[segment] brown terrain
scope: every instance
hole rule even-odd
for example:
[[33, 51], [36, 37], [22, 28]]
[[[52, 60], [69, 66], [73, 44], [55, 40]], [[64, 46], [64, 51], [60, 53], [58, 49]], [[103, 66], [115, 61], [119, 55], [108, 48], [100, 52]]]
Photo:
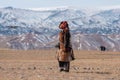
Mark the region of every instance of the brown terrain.
[[105, 52], [99, 51], [82, 51], [74, 50], [75, 58], [76, 58], [75, 60], [71, 62], [70, 71], [71, 72], [59, 72], [58, 63], [55, 57], [56, 53], [56, 51], [55, 49], [47, 50], [27, 50], [29, 51], [18, 50], [0, 49], [0, 80], [120, 80], [120, 54], [119, 52], [115, 52], [103, 51]]

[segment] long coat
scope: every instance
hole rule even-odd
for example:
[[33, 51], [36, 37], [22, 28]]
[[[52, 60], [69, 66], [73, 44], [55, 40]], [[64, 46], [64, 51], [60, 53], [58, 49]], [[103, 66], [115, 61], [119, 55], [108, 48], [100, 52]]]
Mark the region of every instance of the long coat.
[[57, 57], [58, 61], [68, 62], [74, 59], [74, 56], [72, 48], [71, 51], [67, 52], [66, 52], [61, 49], [60, 48], [57, 52]]
[[[65, 31], [61, 31], [59, 34], [60, 48], [57, 52], [57, 58], [60, 62], [61, 61], [67, 62], [72, 60], [72, 58], [74, 58], [73, 50], [71, 46], [69, 45], [68, 44], [66, 48], [66, 39], [67, 39], [65, 35], [67, 31], [68, 30]], [[68, 51], [68, 49], [69, 49], [69, 50]]]

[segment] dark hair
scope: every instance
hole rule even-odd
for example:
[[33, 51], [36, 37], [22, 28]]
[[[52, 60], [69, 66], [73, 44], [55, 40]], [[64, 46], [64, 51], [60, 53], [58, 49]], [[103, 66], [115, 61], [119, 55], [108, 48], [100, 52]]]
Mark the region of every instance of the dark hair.
[[64, 42], [65, 48], [71, 47], [70, 46], [70, 41], [71, 35], [69, 31], [69, 30], [65, 32], [64, 37]]

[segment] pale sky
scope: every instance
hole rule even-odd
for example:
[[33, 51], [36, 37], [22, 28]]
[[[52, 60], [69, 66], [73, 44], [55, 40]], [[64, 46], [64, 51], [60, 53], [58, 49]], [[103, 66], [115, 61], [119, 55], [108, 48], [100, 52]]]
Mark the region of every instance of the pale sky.
[[46, 8], [50, 7], [54, 7], [65, 6], [69, 6], [81, 8], [90, 8], [103, 7], [116, 6], [120, 6], [120, 0], [0, 0], [0, 7], [3, 8], [1, 7], [6, 7], [11, 6], [17, 8], [44, 8], [48, 7]]

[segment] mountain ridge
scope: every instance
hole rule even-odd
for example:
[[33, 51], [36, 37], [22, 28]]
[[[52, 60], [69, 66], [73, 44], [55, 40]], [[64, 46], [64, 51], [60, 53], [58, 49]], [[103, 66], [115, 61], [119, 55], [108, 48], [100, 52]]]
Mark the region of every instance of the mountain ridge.
[[[0, 44], [5, 43], [4, 46], [9, 48], [18, 49], [34, 49], [49, 48], [53, 48], [58, 42], [58, 34], [60, 30], [59, 30], [58, 26], [60, 22], [64, 20], [68, 21], [70, 29], [70, 31], [73, 37], [72, 38], [73, 47], [76, 49], [95, 50], [99, 50], [100, 46], [103, 45], [108, 47], [109, 48], [108, 50], [116, 51], [120, 51], [120, 46], [118, 43], [120, 42], [119, 38], [120, 38], [119, 34], [120, 32], [120, 9], [116, 9], [106, 10], [100, 11], [90, 16], [86, 14], [87, 12], [81, 10], [70, 8], [52, 10], [38, 11], [33, 11], [28, 9], [22, 9], [10, 7], [5, 7], [7, 8], [1, 8], [0, 11], [0, 38], [4, 40], [5, 38], [6, 40], [4, 41], [0, 40]], [[80, 35], [83, 36], [79, 41], [79, 39]], [[105, 43], [106, 45], [103, 44]], [[113, 36], [114, 34], [114, 38]], [[29, 39], [28, 37], [29, 35]]]

